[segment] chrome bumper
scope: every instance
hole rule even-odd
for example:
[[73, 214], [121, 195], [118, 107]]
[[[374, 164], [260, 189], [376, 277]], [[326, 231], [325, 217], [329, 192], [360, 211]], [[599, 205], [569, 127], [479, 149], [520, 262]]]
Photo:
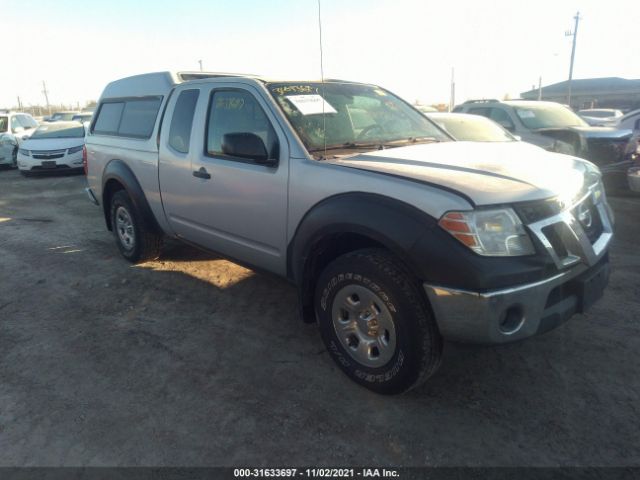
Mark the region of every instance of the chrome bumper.
[[[590, 271], [586, 266], [577, 266], [570, 270], [541, 281], [516, 287], [488, 292], [475, 292], [423, 284], [431, 305], [440, 331], [444, 338], [454, 341], [490, 344], [505, 343], [519, 340], [551, 330], [570, 318], [574, 314], [579, 311], [580, 299], [578, 295], [571, 292], [570, 284], [573, 279]], [[596, 267], [606, 269], [604, 274], [608, 277], [608, 260]], [[557, 301], [553, 302], [552, 292], [558, 288]], [[562, 288], [566, 283], [567, 289]]]

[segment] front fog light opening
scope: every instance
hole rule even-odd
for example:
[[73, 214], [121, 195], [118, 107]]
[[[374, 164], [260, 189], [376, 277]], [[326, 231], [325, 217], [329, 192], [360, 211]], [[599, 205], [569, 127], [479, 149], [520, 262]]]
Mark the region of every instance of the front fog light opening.
[[525, 319], [523, 311], [520, 306], [511, 306], [504, 312], [499, 322], [499, 328], [501, 332], [506, 335], [511, 335], [519, 331], [524, 323]]

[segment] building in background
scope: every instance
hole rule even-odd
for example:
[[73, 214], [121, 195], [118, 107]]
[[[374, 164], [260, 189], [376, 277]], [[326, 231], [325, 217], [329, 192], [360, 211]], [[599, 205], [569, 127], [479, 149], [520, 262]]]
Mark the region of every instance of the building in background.
[[[573, 109], [598, 108], [613, 108], [628, 111], [640, 108], [640, 79], [627, 79], [616, 77], [606, 77], [604, 78], [582, 79], [572, 79], [571, 90], [571, 105]], [[568, 81], [558, 82], [541, 88], [541, 99], [566, 104], [568, 92]], [[523, 99], [537, 100], [539, 95], [539, 89], [535, 88], [520, 94]]]

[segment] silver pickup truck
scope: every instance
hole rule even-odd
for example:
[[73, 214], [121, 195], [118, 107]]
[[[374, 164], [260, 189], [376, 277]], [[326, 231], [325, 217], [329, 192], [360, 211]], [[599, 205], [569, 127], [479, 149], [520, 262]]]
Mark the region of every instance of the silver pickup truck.
[[104, 90], [86, 140], [87, 194], [101, 209], [122, 256], [135, 263], [158, 257], [163, 236], [173, 237], [220, 254], [248, 266], [285, 277], [298, 287], [301, 320], [318, 323], [326, 348], [342, 370], [356, 382], [379, 393], [401, 393], [421, 383], [436, 371], [442, 356], [443, 340], [496, 344], [514, 341], [547, 331], [590, 307], [603, 293], [609, 278], [608, 248], [612, 237], [612, 216], [597, 167], [587, 161], [517, 142], [497, 143], [457, 142], [406, 102], [379, 86], [337, 80], [321, 82], [277, 82], [247, 75], [183, 72], [139, 75], [110, 83]]

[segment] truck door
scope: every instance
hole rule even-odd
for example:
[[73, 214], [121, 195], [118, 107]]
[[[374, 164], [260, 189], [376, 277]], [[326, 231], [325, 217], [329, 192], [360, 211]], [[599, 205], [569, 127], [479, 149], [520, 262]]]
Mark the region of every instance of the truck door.
[[[201, 88], [191, 135], [191, 163], [189, 172], [180, 167], [179, 181], [185, 185], [175, 188], [168, 215], [172, 226], [179, 236], [230, 257], [239, 259], [245, 263], [281, 274], [286, 274], [286, 233], [289, 161], [289, 149], [285, 134], [266, 101], [254, 86], [237, 82], [209, 84]], [[264, 159], [248, 152], [249, 147], [264, 151]], [[178, 181], [177, 177], [170, 182]]]

